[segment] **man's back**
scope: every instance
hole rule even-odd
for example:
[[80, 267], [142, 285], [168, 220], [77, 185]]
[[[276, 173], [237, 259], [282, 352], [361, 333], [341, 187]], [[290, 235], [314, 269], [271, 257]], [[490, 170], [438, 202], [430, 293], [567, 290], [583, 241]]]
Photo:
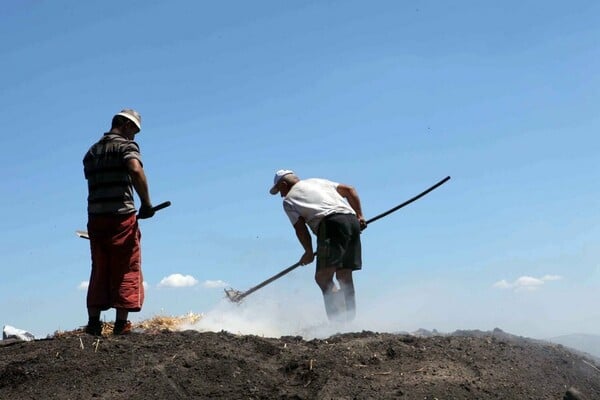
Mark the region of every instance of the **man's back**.
[[290, 190], [284, 199], [284, 209], [293, 225], [299, 216], [303, 217], [315, 233], [321, 219], [328, 215], [336, 213], [345, 214], [356, 214], [353, 210], [343, 198], [336, 190], [338, 183], [324, 179], [316, 178], [299, 180]]
[[126, 163], [128, 159], [135, 158], [142, 162], [138, 144], [117, 134], [107, 133], [89, 149], [83, 160], [84, 168], [84, 173], [88, 183], [88, 214], [129, 214], [136, 211], [134, 204], [133, 189], [128, 169]]

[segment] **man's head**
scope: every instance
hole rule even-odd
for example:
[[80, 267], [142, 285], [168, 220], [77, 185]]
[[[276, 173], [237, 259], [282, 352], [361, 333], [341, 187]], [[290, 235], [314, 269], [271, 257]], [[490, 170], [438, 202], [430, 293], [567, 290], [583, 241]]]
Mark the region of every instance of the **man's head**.
[[141, 128], [141, 115], [136, 111], [132, 109], [123, 109], [118, 113], [113, 116], [111, 130], [117, 130], [126, 137], [133, 138], [134, 135], [140, 132]]
[[280, 193], [281, 197], [285, 197], [293, 185], [299, 181], [299, 179], [292, 170], [282, 170], [284, 169], [276, 171], [274, 178], [274, 183], [269, 192], [273, 195]]

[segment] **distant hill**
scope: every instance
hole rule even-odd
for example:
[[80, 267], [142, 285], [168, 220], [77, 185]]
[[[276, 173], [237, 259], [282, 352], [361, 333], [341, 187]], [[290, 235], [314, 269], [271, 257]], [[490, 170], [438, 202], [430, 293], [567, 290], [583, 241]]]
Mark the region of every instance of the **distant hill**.
[[546, 339], [553, 343], [560, 344], [564, 346], [569, 347], [582, 352], [587, 353], [599, 359], [600, 359], [600, 335], [582, 334], [570, 334]]

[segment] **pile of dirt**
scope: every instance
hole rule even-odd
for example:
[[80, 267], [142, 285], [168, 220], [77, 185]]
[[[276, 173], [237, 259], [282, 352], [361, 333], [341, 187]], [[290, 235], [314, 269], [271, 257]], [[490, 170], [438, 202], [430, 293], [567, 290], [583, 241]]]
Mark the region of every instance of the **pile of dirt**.
[[539, 342], [494, 331], [422, 337], [413, 335], [366, 332], [335, 335], [327, 339], [304, 340], [300, 337], [265, 338], [256, 336], [192, 331], [175, 332], [160, 331], [97, 338], [76, 332], [30, 342], [8, 342], [0, 346], [0, 399], [348, 399], [562, 399], [569, 388], [574, 387], [587, 399], [600, 399], [600, 365], [559, 345]]

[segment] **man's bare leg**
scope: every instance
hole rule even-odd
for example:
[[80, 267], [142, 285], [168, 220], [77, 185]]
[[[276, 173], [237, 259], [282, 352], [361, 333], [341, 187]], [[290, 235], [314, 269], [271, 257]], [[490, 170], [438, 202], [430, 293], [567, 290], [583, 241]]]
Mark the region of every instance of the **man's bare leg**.
[[350, 321], [354, 320], [356, 313], [355, 295], [355, 291], [353, 283], [352, 270], [346, 269], [338, 269], [336, 273], [336, 278], [340, 284], [340, 288], [343, 294], [345, 302], [346, 320]]
[[128, 316], [129, 312], [127, 309], [121, 308], [116, 308], [116, 318], [115, 323], [113, 329], [113, 333], [116, 334], [127, 333], [124, 331], [126, 331], [131, 328], [127, 328], [128, 322]]
[[128, 318], [128, 313], [129, 313], [127, 309], [119, 308], [117, 308], [116, 311], [116, 320], [127, 320]]
[[322, 292], [324, 300], [325, 308], [329, 321], [340, 321], [340, 315], [343, 310], [340, 303], [342, 303], [339, 298], [340, 294], [333, 280], [336, 269], [335, 267], [326, 267], [328, 268], [323, 268], [316, 272], [315, 279]]
[[98, 336], [102, 335], [102, 324], [100, 320], [101, 309], [96, 307], [88, 307], [88, 322], [85, 328], [86, 333]]

